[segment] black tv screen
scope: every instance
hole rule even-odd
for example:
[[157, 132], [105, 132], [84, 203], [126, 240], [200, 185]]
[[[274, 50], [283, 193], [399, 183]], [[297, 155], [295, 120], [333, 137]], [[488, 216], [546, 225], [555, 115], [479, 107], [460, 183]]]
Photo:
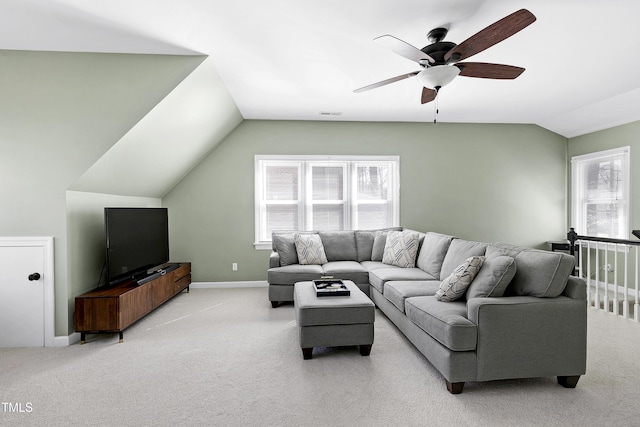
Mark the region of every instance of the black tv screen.
[[105, 211], [106, 259], [107, 284], [112, 285], [128, 279], [132, 279], [148, 275], [147, 271], [169, 261], [168, 215], [167, 208], [129, 208], [107, 207]]

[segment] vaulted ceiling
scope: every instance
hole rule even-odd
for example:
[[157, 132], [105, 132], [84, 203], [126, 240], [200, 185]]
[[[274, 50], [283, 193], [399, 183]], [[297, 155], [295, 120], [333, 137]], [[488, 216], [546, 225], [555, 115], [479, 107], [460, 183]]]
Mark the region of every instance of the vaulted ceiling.
[[458, 77], [442, 90], [438, 98], [439, 122], [534, 123], [568, 138], [640, 119], [640, 56], [634, 52], [640, 37], [640, 3], [636, 0], [540, 0], [533, 2], [506, 0], [331, 0], [316, 2], [293, 0], [92, 0], [3, 0], [0, 10], [0, 49], [88, 52], [111, 52], [209, 56], [244, 119], [263, 119], [432, 122], [434, 115], [433, 103], [420, 105], [421, 85], [412, 78], [363, 93], [352, 93], [358, 87], [421, 68], [416, 64], [380, 46], [372, 39], [389, 33], [419, 48], [429, 44], [426, 35], [433, 27], [449, 26], [448, 40], [458, 43], [499, 19], [525, 6], [538, 18], [535, 23], [510, 38], [474, 56], [473, 61], [517, 65], [527, 69], [517, 80], [504, 81]]

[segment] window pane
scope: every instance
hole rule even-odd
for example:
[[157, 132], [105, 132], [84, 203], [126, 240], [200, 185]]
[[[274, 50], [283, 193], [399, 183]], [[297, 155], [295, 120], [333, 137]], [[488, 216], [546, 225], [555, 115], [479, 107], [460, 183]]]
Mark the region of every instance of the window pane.
[[312, 210], [313, 214], [313, 222], [312, 229], [319, 230], [344, 230], [344, 210], [343, 205], [314, 205]]
[[389, 206], [386, 204], [360, 204], [357, 208], [357, 229], [374, 229], [388, 227], [391, 222], [389, 218]]
[[577, 233], [598, 237], [621, 238], [628, 239], [628, 221], [630, 201], [629, 188], [630, 147], [620, 147], [620, 148], [608, 150], [572, 157], [572, 222], [577, 225]]
[[397, 225], [399, 197], [398, 190], [399, 158], [395, 156], [289, 156], [255, 155], [255, 204], [256, 243], [261, 249], [266, 248], [263, 244], [269, 241], [274, 230], [343, 230], [359, 228], [375, 229]]
[[313, 200], [343, 200], [344, 191], [343, 186], [344, 181], [343, 177], [344, 173], [344, 169], [341, 165], [336, 167], [330, 166], [314, 166], [312, 169], [312, 195]]
[[295, 204], [291, 205], [266, 205], [266, 235], [261, 236], [267, 240], [271, 240], [271, 235], [273, 230], [297, 230], [299, 226], [298, 221], [299, 216], [298, 213], [298, 205]]
[[587, 193], [586, 195], [589, 200], [606, 198], [611, 199], [619, 199], [623, 197], [622, 190], [622, 161], [619, 159], [604, 161], [597, 161], [587, 165], [586, 175]]
[[298, 200], [298, 190], [299, 174], [297, 166], [266, 166], [266, 191], [265, 200]]
[[618, 233], [620, 222], [620, 213], [618, 204], [587, 204], [587, 235], [599, 237], [618, 237]]
[[388, 200], [388, 168], [384, 166], [359, 166], [357, 169], [357, 196], [358, 200]]

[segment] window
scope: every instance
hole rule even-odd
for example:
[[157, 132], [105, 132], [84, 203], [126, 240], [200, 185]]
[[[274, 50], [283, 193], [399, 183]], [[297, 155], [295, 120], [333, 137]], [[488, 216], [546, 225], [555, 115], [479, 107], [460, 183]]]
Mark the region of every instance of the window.
[[274, 230], [338, 230], [382, 228], [399, 225], [399, 156], [275, 156], [257, 155], [255, 161], [256, 249], [271, 249], [271, 235]]
[[592, 236], [625, 239], [629, 239], [630, 177], [630, 146], [609, 150], [578, 156], [572, 157], [572, 220], [578, 234]]

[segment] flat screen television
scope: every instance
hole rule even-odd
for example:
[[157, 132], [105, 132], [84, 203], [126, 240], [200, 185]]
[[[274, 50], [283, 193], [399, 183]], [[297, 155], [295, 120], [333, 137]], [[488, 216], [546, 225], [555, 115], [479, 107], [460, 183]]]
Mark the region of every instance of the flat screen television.
[[111, 285], [130, 279], [137, 279], [149, 275], [152, 269], [169, 261], [168, 213], [167, 208], [151, 208], [108, 207], [104, 208], [106, 244], [106, 284]]

